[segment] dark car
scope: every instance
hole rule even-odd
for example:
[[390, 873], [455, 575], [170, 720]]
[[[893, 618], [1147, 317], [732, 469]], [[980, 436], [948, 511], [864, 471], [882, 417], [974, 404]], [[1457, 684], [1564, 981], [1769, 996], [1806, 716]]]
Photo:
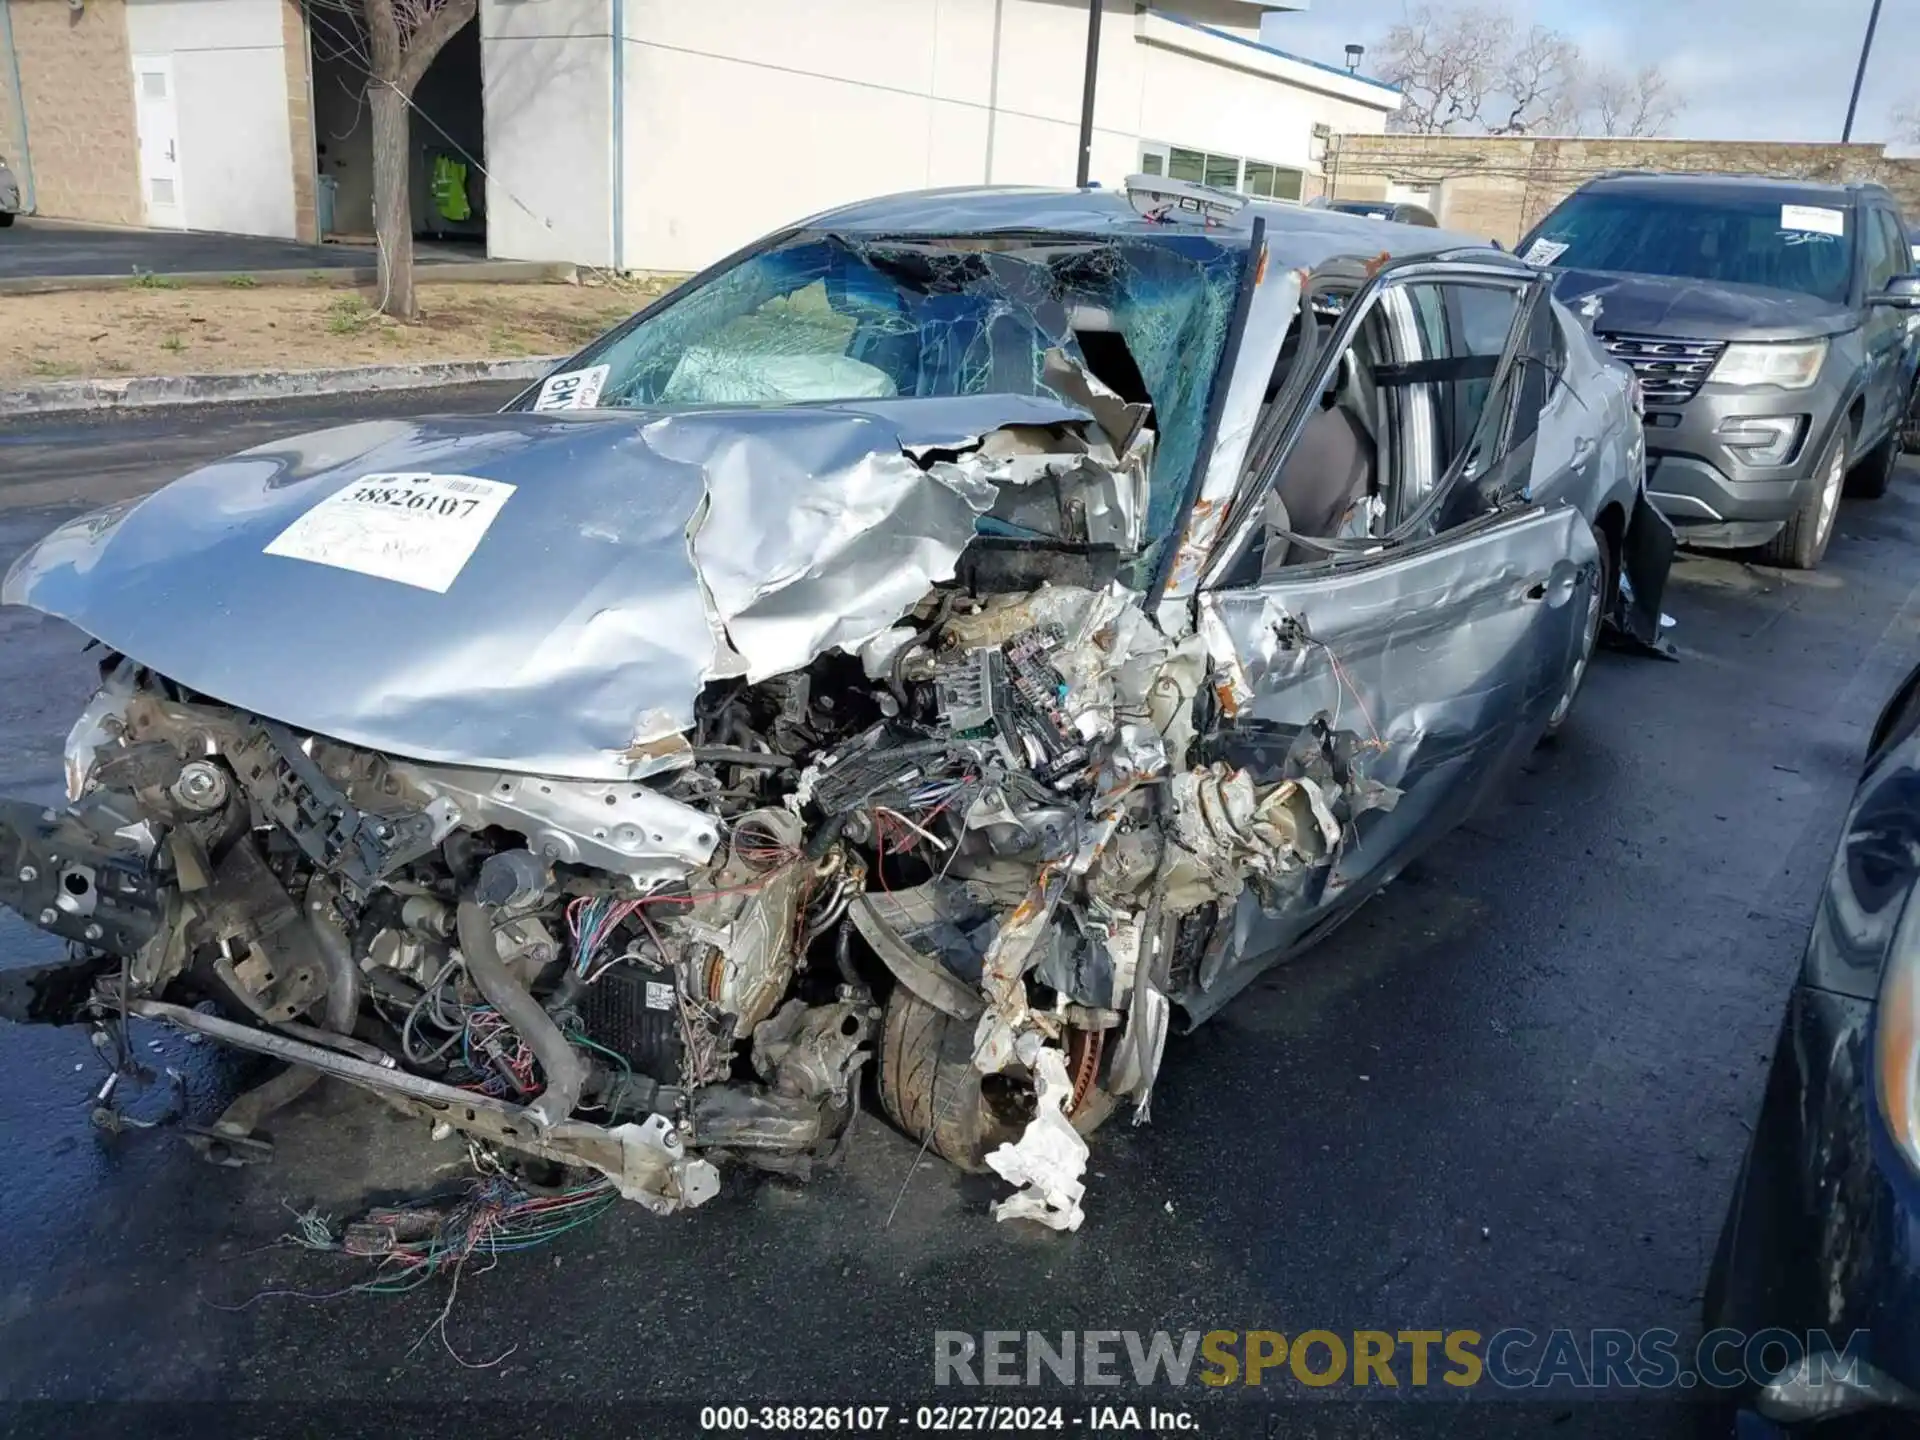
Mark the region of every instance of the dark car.
[[1383, 201], [1330, 201], [1325, 208], [1332, 211], [1399, 223], [1430, 227], [1437, 227], [1438, 222], [1432, 213], [1424, 207], [1410, 203]]
[[1790, 1336], [1773, 1349], [1773, 1376], [1745, 1397], [1750, 1421], [1741, 1434], [1766, 1433], [1756, 1420], [1791, 1425], [1851, 1414], [1852, 1434], [1912, 1433], [1920, 1415], [1920, 1260], [1913, 1247], [1920, 1230], [1920, 902], [1920, 672], [1917, 667], [1883, 711], [1818, 904], [1800, 975], [1790, 996], [1763, 1101], [1709, 1275], [1704, 1318], [1707, 1330]]
[[1892, 477], [1917, 356], [1907, 320], [1920, 299], [1905, 227], [1889, 192], [1875, 185], [1826, 185], [1738, 176], [1619, 174], [1592, 180], [1562, 202], [1519, 245], [1523, 259], [1557, 270], [1556, 292], [1640, 378], [1645, 396], [1650, 494], [1690, 545], [1721, 547], [1763, 546], [1766, 560], [1792, 568], [1813, 569], [1827, 549], [1844, 482], [1863, 497], [1883, 494]]

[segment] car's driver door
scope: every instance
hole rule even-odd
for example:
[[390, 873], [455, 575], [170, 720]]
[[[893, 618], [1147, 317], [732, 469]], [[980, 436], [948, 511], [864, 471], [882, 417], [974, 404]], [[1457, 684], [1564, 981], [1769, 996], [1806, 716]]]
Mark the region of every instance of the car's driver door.
[[[1451, 283], [1449, 266], [1429, 265], [1382, 277], [1355, 301], [1324, 353], [1325, 376], [1336, 374], [1374, 307], [1406, 343], [1376, 342], [1375, 367], [1383, 490], [1420, 485], [1419, 464], [1437, 465], [1419, 498], [1382, 493], [1377, 535], [1347, 542], [1331, 556], [1294, 544], [1292, 564], [1259, 565], [1261, 490], [1287, 471], [1285, 457], [1243, 495], [1240, 519], [1209, 571], [1198, 608], [1211, 653], [1233, 657], [1215, 681], [1226, 714], [1210, 740], [1211, 752], [1268, 785], [1298, 772], [1300, 731], [1323, 726], [1373, 805], [1348, 818], [1336, 858], [1300, 883], [1239, 896], [1181, 998], [1190, 1015], [1207, 1014], [1269, 963], [1358, 903], [1466, 814], [1501, 773], [1535, 746], [1568, 680], [1598, 559], [1587, 520], [1571, 506], [1538, 507], [1527, 498], [1551, 341], [1544, 291], [1516, 278], [1514, 325], [1496, 365], [1434, 352], [1431, 327], [1412, 331], [1398, 321], [1417, 311], [1390, 296], [1396, 285]], [[1492, 381], [1478, 386], [1472, 435], [1452, 451], [1442, 419], [1457, 397], [1427, 394], [1419, 404], [1395, 403], [1396, 388], [1472, 382], [1490, 369]], [[1485, 275], [1467, 272], [1459, 283], [1485, 283]]]

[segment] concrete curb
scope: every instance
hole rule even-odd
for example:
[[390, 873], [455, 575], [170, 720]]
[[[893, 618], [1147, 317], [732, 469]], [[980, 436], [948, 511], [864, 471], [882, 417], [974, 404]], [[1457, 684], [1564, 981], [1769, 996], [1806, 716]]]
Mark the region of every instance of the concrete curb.
[[[372, 266], [171, 272], [159, 272], [151, 279], [134, 273], [66, 276], [0, 276], [0, 296], [136, 288], [176, 289], [371, 286], [378, 283], [378, 270]], [[451, 261], [416, 263], [415, 285], [445, 283], [578, 283], [578, 267], [570, 263], [515, 261]]]
[[546, 375], [564, 356], [374, 365], [302, 371], [275, 371], [59, 381], [0, 390], [0, 419], [67, 412], [272, 400], [346, 393], [419, 389], [492, 381], [532, 381]]

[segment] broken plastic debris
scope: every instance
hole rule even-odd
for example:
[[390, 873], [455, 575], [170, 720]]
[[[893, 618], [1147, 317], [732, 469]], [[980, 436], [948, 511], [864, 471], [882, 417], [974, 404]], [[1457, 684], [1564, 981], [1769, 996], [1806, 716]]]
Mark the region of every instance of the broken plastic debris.
[[1064, 1111], [1074, 1091], [1061, 1050], [1042, 1046], [1032, 1062], [1035, 1076], [1037, 1112], [1017, 1142], [1005, 1143], [987, 1155], [985, 1163], [1005, 1180], [1024, 1188], [994, 1205], [992, 1211], [997, 1222], [1017, 1218], [1030, 1219], [1055, 1230], [1076, 1231], [1085, 1218], [1080, 1202], [1085, 1190], [1083, 1178], [1089, 1154], [1088, 1145], [1068, 1120]]

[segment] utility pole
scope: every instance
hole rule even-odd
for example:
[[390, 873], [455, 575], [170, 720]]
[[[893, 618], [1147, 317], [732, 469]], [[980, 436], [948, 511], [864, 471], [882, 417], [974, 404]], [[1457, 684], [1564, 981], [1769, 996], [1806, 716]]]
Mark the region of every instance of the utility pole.
[[1841, 143], [1850, 143], [1858, 102], [1881, 8], [1881, 0], [1873, 1], [1847, 111]]
[[1076, 186], [1084, 189], [1089, 184], [1091, 169], [1091, 152], [1101, 30], [1105, 0], [1090, 0], [1087, 48], [1085, 61]]

